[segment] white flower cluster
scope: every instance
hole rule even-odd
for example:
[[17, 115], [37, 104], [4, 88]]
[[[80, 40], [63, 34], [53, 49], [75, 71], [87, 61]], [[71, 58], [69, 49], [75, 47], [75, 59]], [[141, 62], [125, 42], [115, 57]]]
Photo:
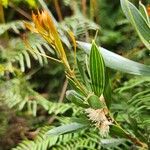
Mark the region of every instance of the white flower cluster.
[[95, 126], [98, 128], [99, 128], [100, 133], [102, 137], [104, 137], [108, 136], [109, 130], [109, 125], [110, 125], [113, 123], [109, 121], [106, 116], [108, 113], [107, 109], [104, 108], [100, 109], [95, 109], [97, 110], [90, 108], [86, 109], [85, 112], [89, 115], [87, 115], [92, 122], [95, 122]]

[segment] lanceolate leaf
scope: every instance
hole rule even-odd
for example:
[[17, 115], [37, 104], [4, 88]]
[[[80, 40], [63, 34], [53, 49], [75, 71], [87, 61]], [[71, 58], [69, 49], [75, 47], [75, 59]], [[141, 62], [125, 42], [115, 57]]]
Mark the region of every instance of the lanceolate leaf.
[[66, 76], [69, 82], [69, 83], [73, 89], [82, 95], [85, 95], [86, 97], [86, 95], [85, 91], [82, 91], [77, 85], [75, 81], [72, 80], [74, 79], [72, 79], [68, 76]]
[[80, 94], [73, 90], [68, 90], [66, 93], [66, 98], [78, 106], [85, 108], [86, 108], [90, 107], [86, 104], [84, 102], [83, 96], [80, 95]]
[[60, 135], [66, 133], [75, 131], [79, 129], [84, 128], [88, 125], [84, 124], [76, 123], [69, 123], [71, 124], [64, 125], [57, 127], [56, 127], [52, 129], [47, 132], [47, 135]]
[[100, 109], [104, 107], [104, 104], [100, 101], [99, 97], [95, 95], [91, 95], [87, 100], [91, 108], [96, 109]]
[[112, 100], [111, 93], [111, 86], [110, 82], [108, 69], [106, 69], [105, 76], [105, 85], [103, 95], [104, 96], [107, 107], [109, 108], [111, 104], [111, 98]]
[[[99, 47], [99, 53], [100, 51], [104, 59], [105, 63], [106, 66], [113, 69], [121, 71], [126, 73], [138, 75], [150, 76], [150, 67], [133, 61], [123, 57], [119, 55], [105, 49], [101, 47]], [[81, 47], [88, 55], [90, 52], [91, 44], [83, 42], [81, 42], [77, 41], [77, 42], [80, 48]]]
[[90, 85], [88, 81], [88, 78], [85, 72], [85, 65], [82, 65], [82, 61], [81, 63], [77, 58], [77, 64], [78, 70], [82, 79], [83, 83], [86, 85], [86, 89], [87, 87], [90, 91], [91, 88]]
[[125, 138], [127, 137], [126, 133], [123, 131], [125, 130], [123, 130], [117, 126], [115, 125], [111, 125], [110, 128], [110, 135], [115, 135], [120, 137]]
[[110, 138], [108, 139], [101, 139], [101, 143], [102, 147], [106, 148], [110, 147], [108, 148], [115, 148], [120, 145], [120, 144], [125, 143], [126, 139], [122, 138], [116, 139], [118, 138]]
[[139, 5], [139, 9], [141, 13], [149, 25], [150, 25], [150, 21], [146, 8], [141, 2], [140, 0]]
[[150, 24], [148, 24], [148, 21], [147, 23], [144, 17], [146, 16], [142, 16], [142, 15], [138, 9], [131, 3], [127, 0], [120, 0], [122, 9], [127, 18], [132, 24], [136, 30], [140, 38], [147, 48], [150, 50]]
[[99, 53], [98, 48], [94, 41], [93, 41], [90, 54], [90, 60], [89, 64], [90, 68], [91, 86], [94, 93], [98, 96], [99, 96], [103, 93], [105, 82], [105, 70], [104, 61], [102, 55]]

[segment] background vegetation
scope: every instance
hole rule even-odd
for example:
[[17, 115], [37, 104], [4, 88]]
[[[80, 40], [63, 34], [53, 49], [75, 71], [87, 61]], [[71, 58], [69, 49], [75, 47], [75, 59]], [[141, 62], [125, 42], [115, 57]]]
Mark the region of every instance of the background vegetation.
[[[32, 22], [31, 13], [44, 9], [49, 9], [56, 21], [56, 25], [63, 41], [70, 64], [73, 64], [72, 54], [73, 44], [72, 40], [67, 33], [68, 29], [72, 31], [77, 41], [82, 41], [90, 43], [94, 38], [97, 31], [96, 43], [101, 46], [124, 57], [146, 65], [150, 64], [149, 56], [150, 52], [146, 46], [141, 41], [136, 31], [126, 18], [121, 8], [120, 1], [116, 0], [51, 0], [47, 1], [39, 0], [0, 0], [0, 150], [6, 150], [10, 149], [19, 150], [45, 150], [50, 149], [63, 150], [70, 149], [74, 150], [106, 149], [141, 149], [137, 145], [128, 139], [123, 137], [119, 137], [113, 133], [106, 138], [101, 137], [98, 130], [94, 126], [77, 131], [61, 135], [49, 136], [45, 135], [46, 132], [55, 127], [75, 121], [81, 122], [76, 119], [82, 117], [84, 110], [71, 102], [66, 97], [66, 90], [71, 88], [65, 75], [63, 65], [58, 63], [43, 56], [47, 55], [55, 58], [57, 54], [51, 46], [40, 36], [26, 29], [24, 22]], [[114, 117], [124, 129], [144, 143], [150, 146], [150, 120], [149, 116], [150, 104], [150, 76], [141, 76], [125, 73], [111, 69], [109, 69], [109, 73], [112, 93], [111, 99], [112, 103], [110, 109]], [[77, 56], [82, 65], [85, 60], [85, 52], [77, 47]], [[148, 14], [150, 15], [148, 0], [142, 0], [142, 2], [147, 8]], [[137, 7], [139, 6], [139, 0], [130, 1]], [[27, 48], [26, 40], [33, 49], [35, 53]]]

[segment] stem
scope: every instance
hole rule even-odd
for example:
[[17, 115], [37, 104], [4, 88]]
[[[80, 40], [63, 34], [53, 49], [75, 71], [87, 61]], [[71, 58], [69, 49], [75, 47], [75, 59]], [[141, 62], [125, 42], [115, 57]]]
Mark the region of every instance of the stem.
[[47, 55], [41, 53], [34, 50], [33, 49], [34, 53], [35, 53], [47, 58], [48, 58], [59, 63], [62, 63], [62, 61], [58, 59], [56, 59]]
[[59, 0], [54, 0], [54, 4], [56, 9], [56, 11], [59, 21], [62, 21], [63, 19], [60, 7], [58, 1]]
[[[126, 134], [126, 137], [136, 145], [137, 145], [145, 149], [149, 149], [148, 148], [147, 144], [140, 141], [137, 137], [133, 137], [131, 134], [126, 131], [117, 123], [117, 126]], [[118, 126], [118, 125], [119, 125], [120, 126]]]
[[82, 12], [85, 17], [86, 17], [86, 11], [87, 9], [86, 4], [86, 0], [82, 0]]
[[86, 97], [88, 95], [85, 88], [83, 87], [77, 79], [78, 78], [74, 78], [74, 79], [78, 86], [84, 94]]
[[76, 84], [76, 86], [81, 90], [79, 91], [83, 91], [82, 92], [87, 98], [88, 94], [87, 91], [83, 85], [79, 82], [75, 75], [73, 71], [70, 73], [72, 74], [68, 73], [67, 76], [73, 80]]
[[148, 148], [147, 144], [142, 142], [137, 138], [132, 136], [133, 135], [128, 134], [126, 135], [128, 139], [129, 139], [136, 145], [140, 146], [145, 149], [149, 149]]
[[148, 145], [147, 144], [142, 142], [136, 137], [134, 137], [129, 133], [123, 129], [120, 125], [112, 116], [109, 110], [109, 115], [111, 118], [111, 120], [113, 120], [116, 126], [119, 128], [125, 133], [126, 137], [127, 138], [131, 141], [136, 145], [141, 147], [145, 149], [148, 149]]
[[93, 22], [94, 16], [94, 0], [90, 0], [90, 18]]
[[[86, 4], [87, 0], [82, 0], [81, 4], [82, 2], [82, 12], [85, 17], [87, 17], [87, 13], [86, 15], [87, 11], [87, 7]], [[89, 39], [89, 34], [86, 26], [87, 26], [85, 23], [85, 38], [88, 43]]]
[[12, 3], [10, 1], [9, 6], [11, 7], [17, 11], [18, 12], [29, 20], [31, 20], [31, 16], [26, 12], [18, 7], [17, 7]]
[[68, 79], [66, 77], [66, 79], [63, 86], [59, 100], [59, 102], [62, 102], [65, 96], [66, 91], [67, 89], [68, 83]]
[[3, 7], [1, 3], [0, 5], [0, 23], [5, 23], [4, 14]]
[[[3, 8], [2, 4], [0, 4], [0, 24], [3, 23], [1, 24], [5, 23], [4, 11]], [[3, 37], [7, 39], [8, 37], [8, 33], [6, 32], [2, 34]]]
[[[68, 79], [66, 77], [66, 79], [63, 86], [60, 97], [58, 103], [62, 103], [64, 99], [65, 93], [67, 89], [68, 83]], [[53, 115], [48, 121], [49, 124], [52, 124], [54, 120], [55, 120], [57, 115]]]
[[96, 21], [97, 22], [98, 21], [96, 16], [98, 9], [97, 7], [99, 6], [97, 6], [98, 4], [96, 0], [90, 0], [90, 18], [92, 21]]
[[41, 56], [45, 57], [57, 62], [62, 63], [64, 62], [60, 61], [62, 60], [56, 59], [45, 54], [43, 54], [39, 52], [34, 50], [31, 46], [29, 42], [25, 39], [24, 38], [24, 42], [29, 51], [32, 52], [32, 51], [37, 54]]

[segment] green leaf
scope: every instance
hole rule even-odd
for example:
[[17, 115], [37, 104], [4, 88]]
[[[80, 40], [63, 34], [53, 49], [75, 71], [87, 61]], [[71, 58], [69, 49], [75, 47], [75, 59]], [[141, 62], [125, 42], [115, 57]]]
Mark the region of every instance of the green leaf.
[[113, 138], [109, 138], [111, 139], [101, 139], [101, 143], [102, 147], [106, 148], [110, 147], [108, 148], [112, 147], [110, 148], [115, 148], [119, 145], [125, 142], [127, 140], [122, 138], [117, 139]]
[[141, 40], [150, 51], [150, 24], [147, 23], [144, 17], [146, 16], [142, 16], [142, 15], [138, 9], [131, 3], [127, 0], [120, 0], [122, 9], [127, 18], [131, 23], [135, 29], [139, 36]]
[[73, 117], [72, 116], [71, 121], [74, 122], [82, 124], [86, 124], [90, 126], [91, 123], [89, 119], [85, 114], [81, 114], [80, 117]]
[[82, 81], [86, 82], [85, 81], [85, 74], [81, 64], [78, 59], [78, 57], [76, 60], [77, 64], [77, 68], [79, 72], [82, 79]]
[[[126, 73], [133, 74], [137, 75], [150, 76], [150, 67], [133, 61], [123, 57], [119, 55], [105, 49], [101, 47], [100, 46], [99, 51], [102, 55], [104, 59], [105, 63], [106, 66], [113, 69], [121, 71]], [[91, 44], [84, 42], [77, 41], [78, 46], [81, 48], [88, 54], [90, 53]]]
[[84, 124], [76, 123], [71, 123], [69, 124], [60, 126], [52, 129], [47, 132], [46, 135], [58, 135], [65, 134], [66, 133], [75, 131], [86, 127], [88, 125]]
[[105, 85], [103, 94], [107, 107], [109, 108], [111, 104], [111, 98], [112, 100], [111, 93], [111, 86], [110, 82], [108, 69], [106, 69], [105, 76]]
[[101, 54], [99, 53], [98, 48], [94, 41], [93, 41], [90, 53], [90, 58], [89, 62], [90, 70], [91, 86], [93, 91], [98, 97], [103, 93], [105, 82], [105, 67], [103, 58]]
[[124, 131], [125, 130], [123, 130], [117, 126], [115, 125], [111, 125], [110, 128], [110, 134], [114, 136], [114, 135], [124, 138], [126, 138], [127, 135], [126, 134]]
[[85, 94], [77, 85], [75, 81], [68, 76], [66, 76], [68, 80], [70, 85], [74, 90], [83, 95], [85, 95]]
[[86, 82], [87, 78], [86, 77], [85, 72], [81, 63], [77, 57], [76, 61], [77, 59], [77, 67], [81, 77], [82, 77], [83, 82]]
[[139, 9], [141, 13], [145, 19], [148, 24], [150, 24], [150, 20], [146, 9], [145, 7], [141, 2], [140, 0], [139, 3]]
[[102, 104], [102, 103], [99, 98], [99, 97], [95, 95], [91, 95], [90, 98], [89, 96], [87, 100], [88, 102], [91, 107], [91, 108], [96, 109], [104, 108], [104, 104]]
[[84, 100], [82, 96], [75, 91], [74, 90], [70, 90], [66, 92], [66, 98], [75, 104], [79, 106], [84, 108], [88, 108], [89, 106], [88, 105], [84, 103]]
[[20, 29], [24, 30], [25, 28], [25, 27], [22, 20], [14, 20], [16, 21], [12, 21], [7, 23], [0, 24], [0, 35], [7, 31], [7, 30], [11, 30], [9, 29], [13, 30], [16, 34], [18, 34]]

